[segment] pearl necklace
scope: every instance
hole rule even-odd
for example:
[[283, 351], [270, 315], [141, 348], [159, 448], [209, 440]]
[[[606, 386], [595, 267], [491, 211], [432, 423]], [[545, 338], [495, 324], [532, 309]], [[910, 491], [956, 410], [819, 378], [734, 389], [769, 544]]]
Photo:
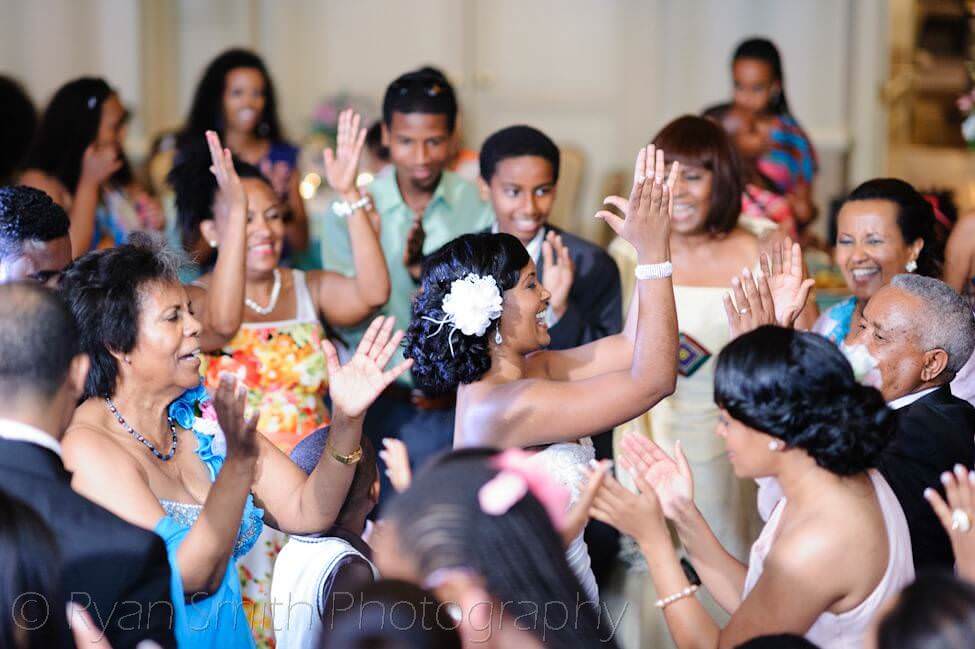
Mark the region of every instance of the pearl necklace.
[[177, 446], [177, 433], [175, 428], [173, 419], [167, 416], [167, 418], [172, 436], [172, 443], [170, 451], [165, 455], [158, 451], [152, 443], [132, 428], [125, 420], [119, 412], [115, 405], [109, 397], [105, 397], [105, 401], [109, 409], [122, 427], [127, 432], [148, 448], [157, 458], [164, 462], [169, 461], [175, 454]]
[[275, 308], [280, 295], [281, 285], [280, 273], [278, 269], [274, 267], [273, 272], [274, 282], [272, 288], [271, 295], [267, 306], [262, 307], [249, 298], [245, 298], [245, 305], [255, 312], [261, 315], [269, 315]]

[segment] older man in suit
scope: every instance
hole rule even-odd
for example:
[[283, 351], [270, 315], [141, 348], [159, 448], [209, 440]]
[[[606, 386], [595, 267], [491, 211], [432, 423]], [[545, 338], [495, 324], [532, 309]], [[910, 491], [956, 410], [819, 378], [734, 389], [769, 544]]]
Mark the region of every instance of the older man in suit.
[[[13, 283], [0, 286], [0, 489], [32, 506], [52, 531], [59, 553], [59, 563], [63, 599], [73, 601], [85, 609], [114, 649], [133, 647], [145, 640], [153, 640], [165, 647], [174, 647], [172, 603], [170, 593], [170, 571], [163, 540], [151, 532], [133, 526], [72, 491], [69, 474], [63, 467], [59, 440], [70, 421], [88, 370], [89, 359], [79, 351], [79, 333], [70, 311], [54, 293], [36, 284]], [[73, 646], [66, 633], [64, 646]], [[50, 606], [65, 606], [65, 602], [51, 602]]]
[[975, 321], [968, 303], [946, 284], [933, 278], [906, 274], [897, 276], [868, 302], [859, 323], [853, 323], [856, 332], [855, 343], [864, 345], [876, 361], [882, 381], [881, 390], [890, 407], [897, 411], [897, 434], [881, 459], [880, 469], [900, 501], [910, 528], [916, 568], [939, 567], [950, 569], [954, 561], [949, 539], [922, 493], [928, 487], [940, 487], [939, 475], [959, 464], [970, 468], [975, 460], [975, 407], [951, 394], [949, 383], [975, 350]]
[[[519, 125], [502, 129], [487, 138], [480, 150], [480, 185], [483, 197], [491, 203], [495, 217], [492, 231], [513, 235], [523, 243], [536, 264], [538, 277], [551, 294], [547, 320], [551, 349], [569, 349], [621, 332], [623, 324], [620, 274], [617, 266], [603, 249], [581, 238], [550, 225], [547, 221], [555, 200], [560, 161], [560, 151], [551, 139], [539, 130], [529, 126]], [[587, 531], [587, 541], [593, 550], [594, 570], [599, 578], [610, 568], [611, 561], [600, 561], [601, 557], [615, 557], [616, 533], [612, 529], [593, 522]], [[607, 458], [612, 456], [612, 433], [606, 432], [594, 437], [598, 457]]]

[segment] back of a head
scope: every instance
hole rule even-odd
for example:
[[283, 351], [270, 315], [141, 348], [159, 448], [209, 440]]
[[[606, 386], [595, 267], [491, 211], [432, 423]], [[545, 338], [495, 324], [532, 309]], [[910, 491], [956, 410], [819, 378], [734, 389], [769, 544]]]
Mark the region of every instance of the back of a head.
[[894, 203], [897, 209], [897, 223], [904, 241], [908, 245], [919, 239], [923, 241], [923, 246], [916, 261], [918, 274], [940, 278], [942, 274], [944, 262], [944, 242], [937, 232], [937, 221], [933, 206], [910, 184], [898, 178], [876, 178], [864, 182], [858, 186], [849, 194], [843, 203], [865, 200], [882, 200]]
[[785, 93], [785, 85], [783, 67], [778, 49], [773, 42], [765, 38], [756, 37], [744, 40], [737, 47], [732, 58], [732, 63], [744, 59], [758, 60], [766, 63], [771, 67], [773, 79], [778, 81], [782, 86], [777, 98], [775, 98], [769, 107], [772, 112], [778, 114], [786, 114], [790, 112]]
[[558, 179], [560, 163], [560, 153], [556, 144], [540, 130], [526, 125], [516, 125], [499, 130], [488, 137], [482, 145], [479, 156], [479, 164], [481, 177], [486, 183], [490, 183], [498, 164], [505, 159], [524, 156], [534, 156], [543, 158], [551, 164], [554, 183]]
[[21, 84], [12, 78], [0, 75], [0, 185], [10, 183], [22, 166], [37, 125], [37, 114], [33, 103]]
[[734, 649], [818, 649], [816, 645], [802, 636], [791, 634], [778, 634], [755, 637], [739, 645]]
[[65, 303], [53, 291], [33, 283], [12, 283], [0, 285], [0, 399], [12, 399], [19, 395], [49, 398], [55, 395], [65, 381], [72, 361], [80, 352], [78, 329], [74, 317]]
[[692, 115], [684, 115], [668, 123], [654, 137], [652, 142], [658, 149], [663, 149], [667, 162], [678, 161], [684, 166], [698, 166], [712, 172], [711, 198], [706, 227], [710, 233], [718, 234], [730, 232], [736, 226], [741, 210], [741, 198], [744, 186], [741, 162], [731, 139], [720, 125], [708, 118]]
[[414, 360], [412, 372], [418, 386], [431, 393], [446, 393], [460, 385], [478, 381], [490, 368], [489, 336], [494, 334], [497, 320], [480, 336], [468, 336], [437, 324], [444, 319], [443, 302], [453, 282], [472, 274], [493, 277], [501, 293], [517, 285], [521, 270], [532, 261], [523, 244], [512, 235], [479, 233], [464, 235], [448, 243], [425, 259], [420, 288], [413, 301], [413, 315], [404, 338], [404, 355]]
[[[589, 607], [578, 607], [586, 598], [566, 561], [564, 547], [542, 503], [529, 492], [499, 516], [482, 511], [478, 495], [481, 488], [500, 472], [492, 466], [493, 457], [465, 454], [455, 456], [448, 454], [417, 475], [411, 487], [391, 501], [386, 515], [395, 527], [401, 548], [410, 553], [424, 579], [439, 570], [471, 570], [483, 579], [488, 593], [502, 603], [506, 612], [514, 619], [534, 613], [537, 624], [531, 631], [540, 637], [544, 628], [546, 647], [586, 647], [600, 644], [598, 613]], [[539, 619], [538, 611], [544, 611], [553, 618]], [[564, 619], [558, 617], [566, 611], [571, 616]]]
[[954, 377], [962, 368], [975, 350], [975, 320], [969, 302], [957, 293], [947, 284], [935, 278], [912, 274], [899, 274], [892, 279], [891, 285], [920, 299], [925, 307], [915, 320], [917, 333], [924, 350], [943, 349], [948, 355], [948, 362], [944, 372], [946, 381]]
[[383, 121], [387, 126], [391, 126], [393, 113], [414, 113], [441, 114], [446, 116], [448, 129], [451, 133], [455, 129], [458, 108], [454, 90], [441, 73], [421, 69], [400, 76], [388, 86], [383, 99]]
[[0, 187], [0, 261], [20, 255], [25, 242], [33, 241], [46, 242], [68, 236], [70, 224], [64, 209], [56, 203], [43, 191], [27, 186]]
[[876, 641], [874, 646], [878, 649], [969, 649], [975, 646], [975, 585], [949, 574], [923, 574], [901, 592], [893, 604], [876, 623]]
[[66, 631], [59, 573], [58, 548], [52, 532], [38, 514], [28, 505], [0, 490], [0, 566], [0, 606], [6, 614], [0, 616], [0, 647], [15, 647], [19, 649], [46, 649], [63, 645], [61, 640]]
[[115, 393], [118, 374], [118, 364], [112, 352], [129, 353], [136, 344], [143, 288], [153, 283], [178, 284], [179, 257], [167, 248], [161, 236], [135, 232], [126, 244], [112, 248], [90, 252], [75, 260], [65, 271], [61, 278], [59, 291], [73, 313], [78, 326], [81, 350], [89, 355], [91, 364], [86, 380], [83, 398], [109, 396]]
[[352, 606], [337, 614], [333, 623], [322, 636], [321, 649], [461, 649], [461, 639], [457, 629], [458, 624], [450, 616], [445, 605], [432, 593], [408, 582], [398, 580], [386, 579], [369, 584], [359, 592]]
[[44, 112], [25, 162], [25, 167], [39, 169], [57, 178], [73, 194], [80, 177], [81, 165], [85, 150], [96, 138], [99, 129], [103, 104], [114, 92], [105, 80], [100, 78], [86, 77], [68, 82], [57, 91]]
[[853, 475], [875, 466], [881, 452], [890, 442], [893, 433], [894, 417], [878, 390], [857, 383], [849, 363], [837, 346], [817, 334], [770, 326], [764, 326], [735, 339], [722, 350], [718, 358], [714, 382], [714, 401], [734, 418], [747, 426], [783, 440], [787, 446], [803, 449], [823, 468], [839, 475]]

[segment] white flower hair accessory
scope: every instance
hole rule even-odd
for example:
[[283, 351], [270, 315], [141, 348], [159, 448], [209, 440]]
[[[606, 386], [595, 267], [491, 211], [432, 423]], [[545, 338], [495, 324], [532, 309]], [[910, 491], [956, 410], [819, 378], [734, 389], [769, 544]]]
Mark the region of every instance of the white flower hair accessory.
[[855, 379], [862, 384], [879, 390], [882, 386], [882, 377], [877, 359], [872, 356], [865, 345], [859, 344], [849, 346], [842, 342], [839, 349], [845, 355], [853, 370]]
[[440, 320], [427, 316], [421, 318], [439, 325], [437, 330], [427, 335], [426, 339], [439, 334], [447, 324], [451, 326], [448, 341], [452, 357], [454, 354], [452, 343], [454, 334], [459, 330], [465, 336], [482, 336], [493, 321], [500, 317], [502, 310], [502, 296], [495, 278], [489, 275], [485, 276], [469, 273], [466, 277], [452, 281], [450, 290], [443, 300], [441, 309], [446, 316]]

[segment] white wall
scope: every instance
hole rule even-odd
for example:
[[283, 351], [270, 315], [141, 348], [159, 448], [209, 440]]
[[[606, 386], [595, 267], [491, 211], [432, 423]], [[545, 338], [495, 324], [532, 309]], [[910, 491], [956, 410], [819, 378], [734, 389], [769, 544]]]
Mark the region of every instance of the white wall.
[[[45, 99], [62, 81], [85, 72], [102, 74], [121, 90], [125, 102], [137, 110], [149, 96], [156, 110], [147, 110], [148, 130], [177, 125], [186, 111], [193, 88], [209, 58], [232, 44], [254, 47], [266, 57], [277, 84], [285, 125], [294, 136], [304, 133], [313, 104], [324, 95], [344, 91], [373, 95], [378, 105], [384, 86], [400, 72], [425, 63], [441, 66], [455, 80], [466, 112], [465, 129], [473, 146], [493, 128], [518, 119], [531, 121], [584, 148], [590, 165], [583, 192], [583, 209], [588, 211], [598, 199], [598, 183], [609, 169], [628, 166], [634, 150], [670, 119], [729, 97], [729, 57], [737, 41], [757, 33], [771, 38], [782, 48], [789, 101], [826, 160], [844, 158], [854, 130], [867, 140], [854, 150], [855, 176], [863, 177], [882, 169], [876, 134], [864, 130], [876, 122], [874, 98], [884, 62], [883, 0], [687, 0], [226, 0], [0, 0], [0, 69], [23, 79], [39, 101]], [[834, 170], [829, 185], [843, 184], [845, 173]], [[151, 92], [156, 85], [170, 89], [160, 97]], [[142, 71], [171, 78], [144, 79]], [[168, 66], [152, 65], [165, 56]]]

